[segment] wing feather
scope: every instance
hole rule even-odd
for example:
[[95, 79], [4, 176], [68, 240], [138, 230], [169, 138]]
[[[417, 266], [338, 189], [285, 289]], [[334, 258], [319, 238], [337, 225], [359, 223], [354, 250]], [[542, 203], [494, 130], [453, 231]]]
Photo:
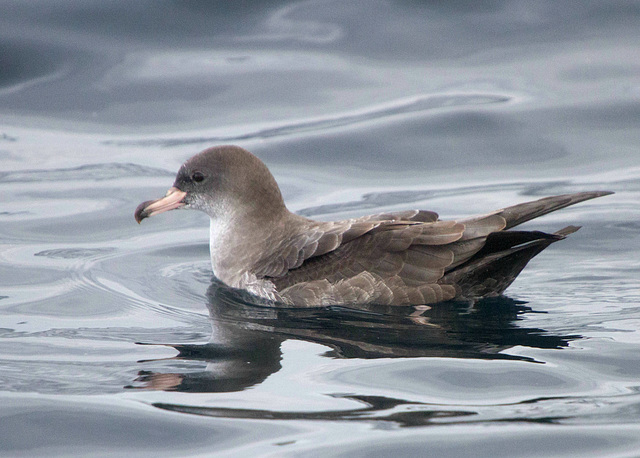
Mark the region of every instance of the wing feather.
[[440, 221], [434, 212], [414, 210], [383, 213], [350, 220], [331, 222], [317, 222], [301, 218], [296, 221], [290, 237], [280, 237], [253, 270], [259, 278], [265, 278], [273, 284], [284, 301], [297, 305], [316, 305], [357, 303], [402, 304], [430, 303], [452, 299], [462, 290], [454, 281], [473, 267], [475, 273], [481, 267], [480, 260], [491, 247], [485, 245], [489, 236], [541, 215], [578, 202], [607, 194], [603, 191], [547, 198], [510, 207], [487, 214], [454, 221]]

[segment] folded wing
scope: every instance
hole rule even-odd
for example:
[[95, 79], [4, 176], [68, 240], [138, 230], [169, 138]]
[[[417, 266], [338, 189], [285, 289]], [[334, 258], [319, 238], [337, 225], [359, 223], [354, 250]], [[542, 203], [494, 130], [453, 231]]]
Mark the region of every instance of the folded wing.
[[461, 297], [500, 294], [509, 285], [530, 259], [551, 244], [578, 228], [570, 227], [553, 235], [537, 231], [504, 231], [526, 221], [578, 202], [608, 194], [604, 192], [590, 192], [546, 198], [502, 209], [488, 214], [456, 221], [439, 221], [436, 213], [421, 211], [386, 213], [331, 223], [311, 222], [307, 232], [287, 240], [287, 248], [277, 247], [273, 252], [281, 254], [267, 258], [255, 271], [272, 282], [284, 301], [300, 305], [374, 302], [382, 304], [408, 304], [431, 303]]

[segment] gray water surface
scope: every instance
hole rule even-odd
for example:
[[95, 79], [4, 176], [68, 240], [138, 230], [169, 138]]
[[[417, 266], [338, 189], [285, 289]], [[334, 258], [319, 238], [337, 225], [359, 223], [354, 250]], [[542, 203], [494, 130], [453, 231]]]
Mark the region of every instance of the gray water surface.
[[[307, 1], [303, 2], [41, 1], [0, 1], [0, 456], [206, 455], [237, 456], [638, 456], [640, 447], [640, 2], [427, 2], [396, 1], [367, 2]], [[617, 194], [579, 204], [526, 225], [550, 232], [570, 224], [583, 229], [536, 257], [503, 296], [476, 304], [448, 303], [426, 308], [338, 308], [303, 310], [256, 307], [211, 280], [206, 215], [178, 210], [136, 224], [132, 213], [140, 202], [164, 195], [181, 163], [203, 148], [220, 143], [236, 143], [256, 153], [274, 172], [290, 208], [308, 217], [328, 220], [408, 208], [432, 209], [445, 218], [466, 216], [549, 195], [588, 190], [613, 190]]]

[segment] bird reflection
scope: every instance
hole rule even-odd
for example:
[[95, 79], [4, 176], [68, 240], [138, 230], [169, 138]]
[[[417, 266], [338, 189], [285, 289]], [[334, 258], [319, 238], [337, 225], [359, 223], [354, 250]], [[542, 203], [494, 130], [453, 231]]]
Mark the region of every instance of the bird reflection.
[[566, 347], [571, 340], [578, 339], [578, 335], [553, 335], [542, 329], [517, 326], [522, 314], [534, 313], [525, 303], [505, 297], [498, 297], [474, 302], [449, 302], [424, 306], [356, 306], [352, 308], [334, 307], [302, 309], [269, 307], [251, 302], [247, 294], [215, 281], [208, 287], [207, 296], [212, 328], [212, 336], [208, 344], [168, 344], [180, 353], [169, 360], [191, 363], [183, 366], [185, 370], [166, 373], [142, 370], [130, 388], [140, 389], [191, 392], [225, 392], [240, 391], [259, 384], [281, 368], [281, 344], [286, 340], [295, 339], [322, 344], [330, 349], [323, 355], [332, 358], [359, 358], [364, 359], [387, 358], [439, 357], [477, 359], [536, 361], [527, 357], [508, 354], [507, 349], [517, 346], [551, 349]]

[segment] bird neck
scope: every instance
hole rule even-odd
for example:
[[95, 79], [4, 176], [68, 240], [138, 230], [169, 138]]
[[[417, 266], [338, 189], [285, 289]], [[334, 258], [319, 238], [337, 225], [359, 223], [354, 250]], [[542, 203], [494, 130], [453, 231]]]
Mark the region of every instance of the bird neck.
[[274, 234], [282, 233], [297, 216], [291, 213], [283, 205], [282, 209], [275, 209], [271, 212], [231, 212], [224, 217], [210, 217], [210, 253], [213, 272], [216, 277], [229, 286], [238, 287], [242, 281], [246, 281], [247, 275], [251, 275], [252, 268], [264, 253], [268, 253], [273, 248], [274, 240]]

